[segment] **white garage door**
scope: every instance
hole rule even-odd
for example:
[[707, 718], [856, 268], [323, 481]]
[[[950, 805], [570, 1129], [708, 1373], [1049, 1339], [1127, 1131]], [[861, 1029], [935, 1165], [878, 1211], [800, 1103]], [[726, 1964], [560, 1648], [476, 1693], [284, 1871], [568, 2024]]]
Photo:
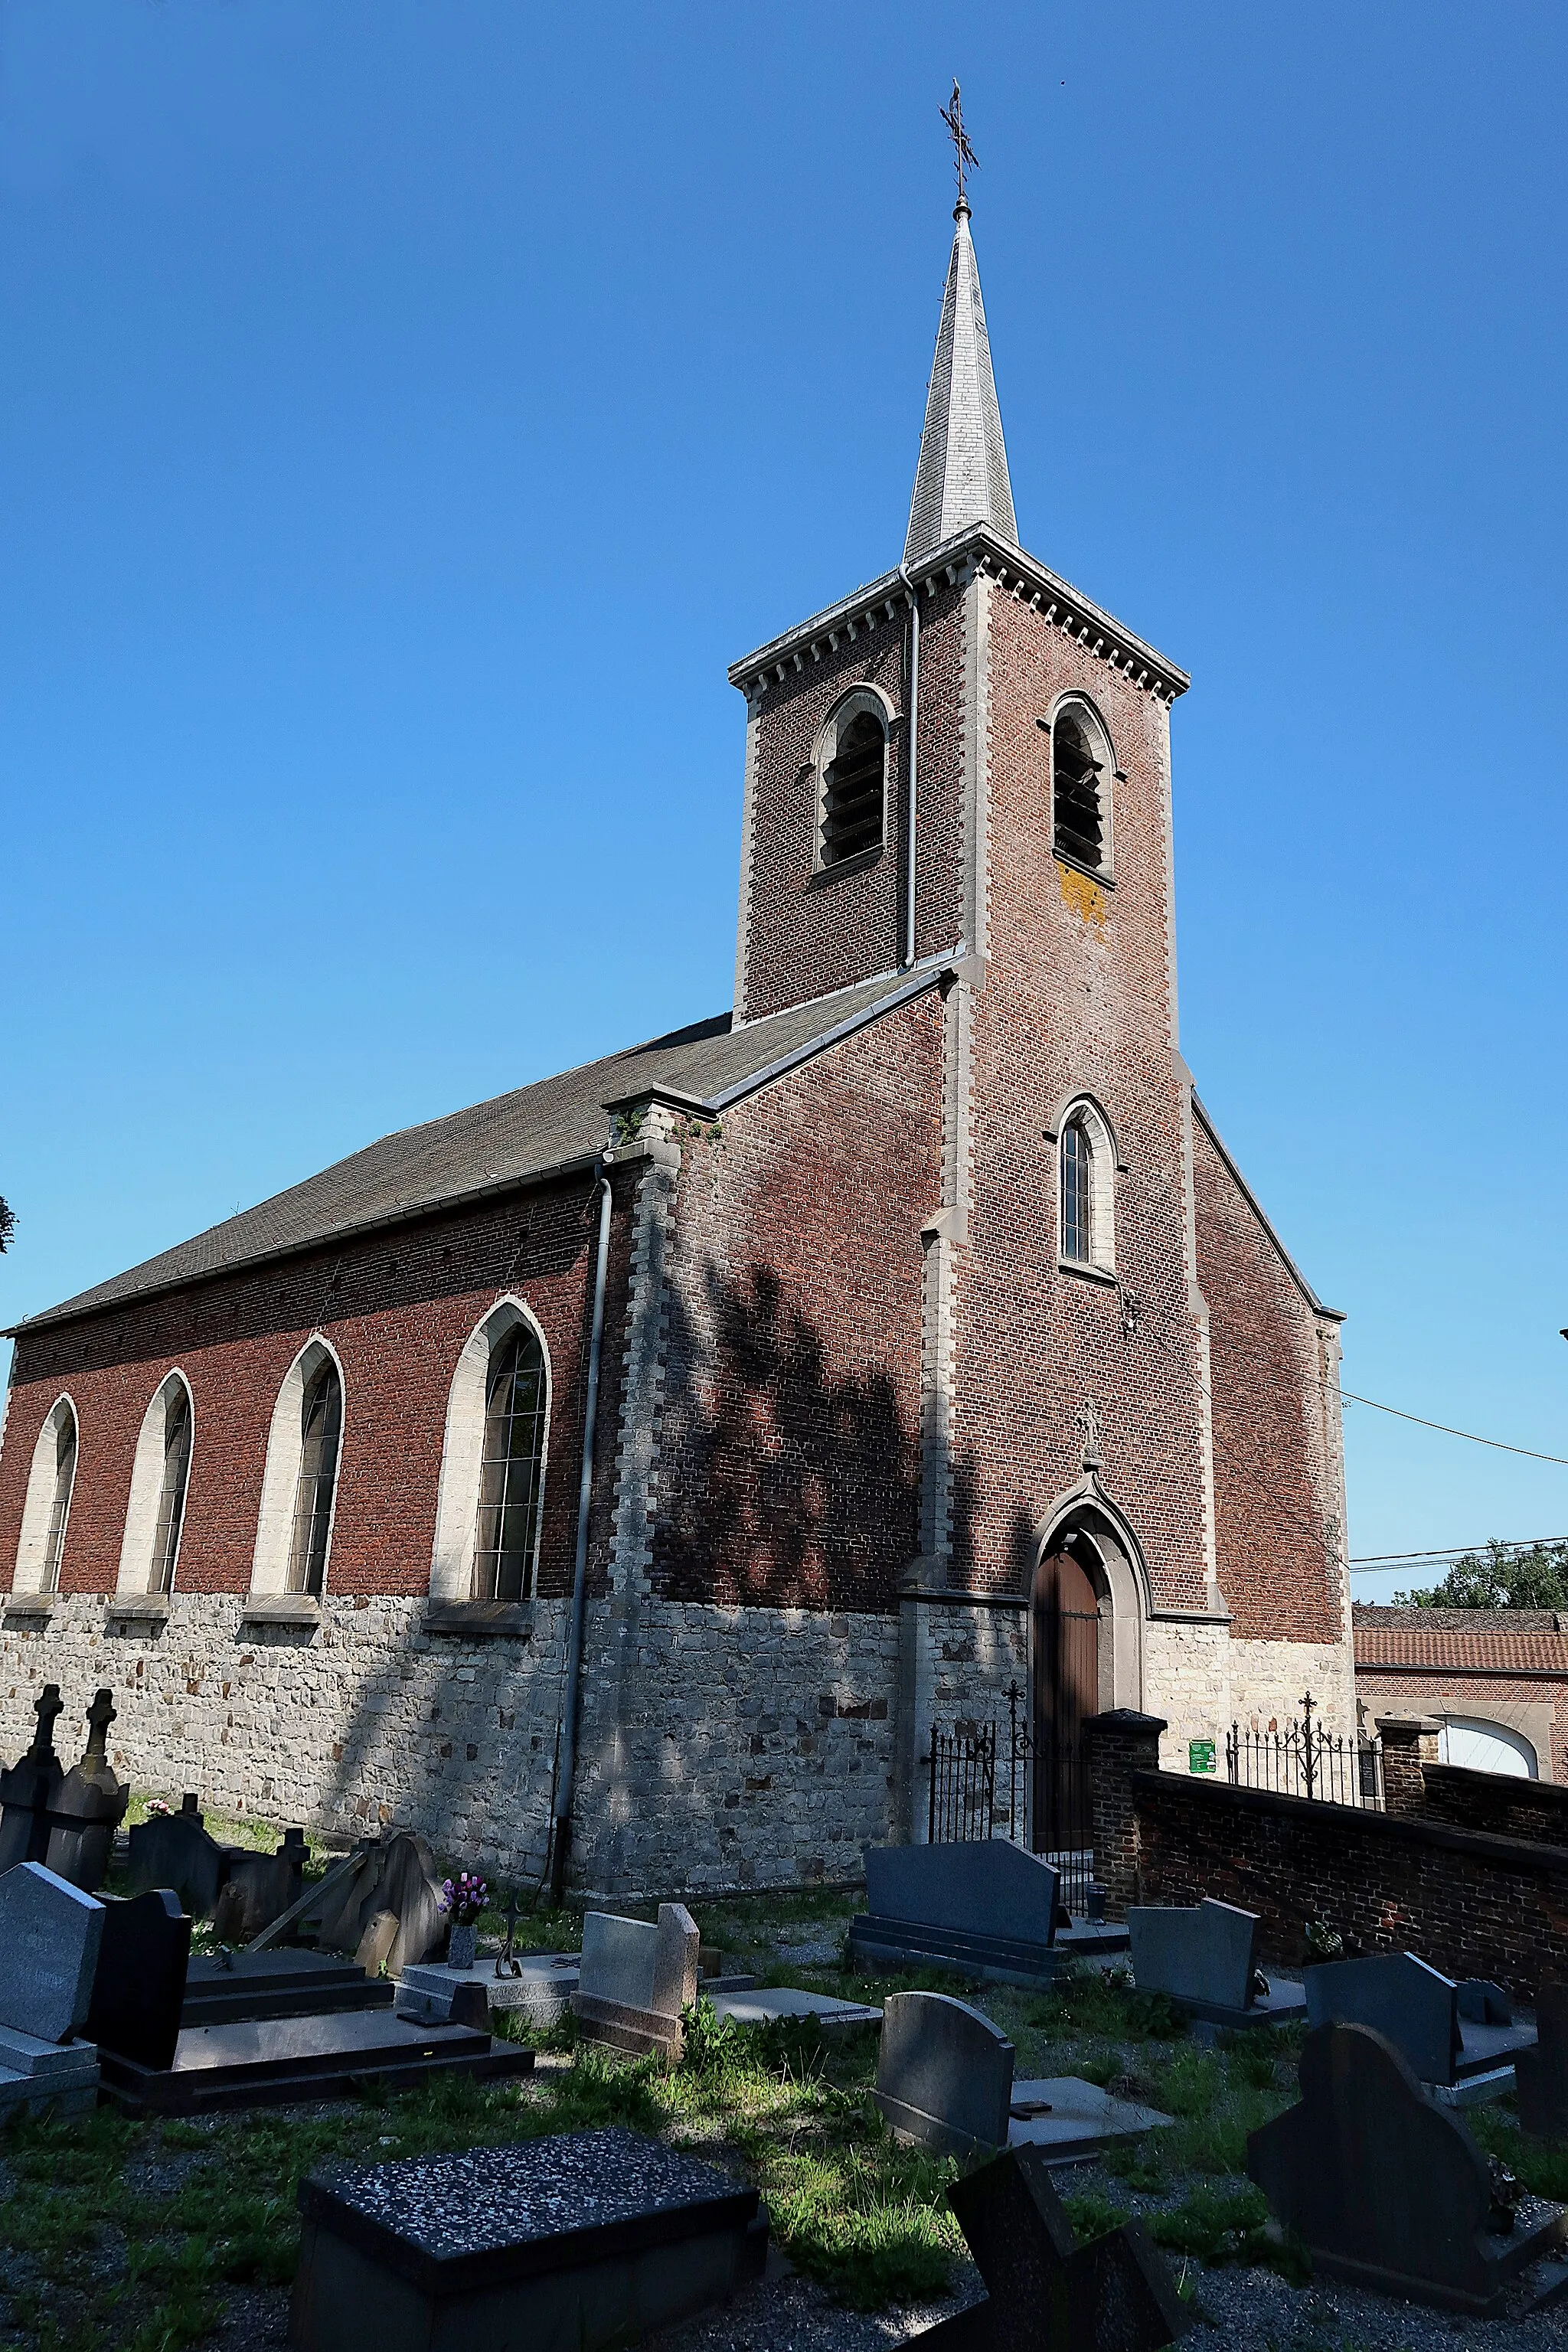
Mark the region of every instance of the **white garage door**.
[[1439, 1742], [1439, 1759], [1443, 1762], [1477, 1770], [1519, 1777], [1538, 1778], [1538, 1766], [1534, 1749], [1522, 1736], [1498, 1724], [1482, 1719], [1451, 1717], [1445, 1720]]

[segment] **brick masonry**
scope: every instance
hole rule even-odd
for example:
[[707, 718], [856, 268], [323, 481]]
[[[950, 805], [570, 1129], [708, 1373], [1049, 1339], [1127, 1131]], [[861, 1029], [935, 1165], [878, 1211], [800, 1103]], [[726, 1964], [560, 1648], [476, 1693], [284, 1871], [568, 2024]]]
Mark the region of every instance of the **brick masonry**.
[[1447, 1609], [1357, 1604], [1352, 1612], [1356, 1687], [1367, 1714], [1407, 1711], [1496, 1726], [1530, 1742], [1541, 1780], [1560, 1783], [1568, 1773], [1568, 1634], [1552, 1611]]

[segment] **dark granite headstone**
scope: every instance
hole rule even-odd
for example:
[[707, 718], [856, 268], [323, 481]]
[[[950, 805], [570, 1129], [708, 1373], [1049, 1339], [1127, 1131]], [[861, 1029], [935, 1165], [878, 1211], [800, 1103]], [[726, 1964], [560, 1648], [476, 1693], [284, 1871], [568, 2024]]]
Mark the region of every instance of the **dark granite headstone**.
[[1532, 2137], [1568, 2141], [1568, 1983], [1542, 1983], [1536, 1996], [1537, 2044], [1518, 2052], [1514, 2060], [1520, 2120], [1522, 2129]]
[[181, 2025], [192, 1925], [173, 1891], [159, 1889], [124, 1899], [105, 1899], [103, 1927], [90, 2007], [83, 2031], [84, 2038], [144, 2066], [166, 2069], [173, 2062]]
[[1365, 2026], [1328, 2022], [1309, 2033], [1300, 2062], [1301, 2102], [1248, 2136], [1247, 2167], [1279, 2221], [1310, 2247], [1315, 2269], [1384, 2294], [1479, 2314], [1499, 2311], [1508, 2282], [1562, 2241], [1567, 2219], [1563, 2207], [1523, 2199], [1512, 2211], [1498, 2202], [1487, 2160], [1457, 2112], [1436, 2105], [1391, 2042]]
[[1457, 1986], [1457, 2003], [1459, 2019], [1484, 2024], [1509, 2026], [1514, 2022], [1511, 2000], [1503, 1988], [1491, 1980], [1477, 1979], [1460, 1979]]
[[213, 1912], [215, 1928], [222, 1940], [232, 1945], [247, 1944], [280, 1916], [300, 1896], [308, 1849], [303, 1831], [295, 1827], [287, 1832], [282, 1844], [271, 1854], [230, 1850], [226, 1876]]
[[34, 1704], [37, 1724], [33, 1740], [24, 1758], [0, 1775], [0, 1874], [24, 1862], [46, 1862], [52, 1824], [52, 1813], [65, 1774], [53, 1745], [54, 1725], [63, 1707], [58, 1684], [47, 1683]]
[[1243, 2012], [1253, 2007], [1259, 1916], [1207, 1897], [1195, 1906], [1132, 1906], [1127, 1914], [1135, 1984], [1140, 1990], [1155, 1991], [1201, 2010]]
[[914, 2339], [933, 2352], [1159, 2352], [1192, 2326], [1192, 2315], [1176, 2294], [1168, 2265], [1138, 2220], [1131, 2220], [1108, 2234], [1079, 2246], [1038, 2149], [1011, 2150], [951, 2186], [947, 2194], [988, 2290], [984, 2300]]
[[80, 2032], [89, 2004], [103, 1927], [104, 1906], [41, 1864], [31, 1861], [0, 1875], [0, 2024], [47, 2042], [62, 2042]]
[[178, 1813], [153, 1814], [129, 1832], [131, 1883], [133, 1890], [173, 1888], [179, 1895], [184, 1908], [193, 1920], [212, 1919], [236, 1850], [222, 1846], [207, 1832], [195, 1793], [186, 1792]]
[[994, 1839], [864, 1848], [868, 1911], [871, 1916], [981, 1936], [1002, 1937], [1045, 1945], [1051, 1943], [1058, 1915], [1058, 1874], [1053, 1866], [1008, 1840]]
[[1423, 2082], [1454, 2084], [1463, 2047], [1455, 1983], [1407, 1951], [1336, 1961], [1308, 1968], [1303, 1972], [1309, 2025], [1315, 2028], [1331, 2021], [1366, 2026], [1388, 2039]]
[[106, 1876], [114, 1832], [127, 1811], [130, 1790], [115, 1775], [106, 1758], [108, 1727], [117, 1716], [110, 1689], [99, 1689], [88, 1712], [89, 1738], [81, 1761], [65, 1775], [54, 1801], [46, 1863], [56, 1874], [88, 1892], [95, 1892]]
[[411, 2352], [461, 2346], [479, 2352], [534, 2346], [591, 2352], [625, 2344], [718, 2302], [763, 2271], [768, 2228], [755, 2191], [708, 2164], [617, 2126], [308, 2178], [298, 2192], [304, 2227], [290, 2311], [289, 2341], [298, 2352]]
[[961, 2000], [938, 1993], [913, 1991], [889, 1995], [884, 2002], [875, 2103], [898, 2137], [942, 2153], [966, 2156], [1005, 2147], [1008, 2139], [1016, 2047], [985, 2015]]

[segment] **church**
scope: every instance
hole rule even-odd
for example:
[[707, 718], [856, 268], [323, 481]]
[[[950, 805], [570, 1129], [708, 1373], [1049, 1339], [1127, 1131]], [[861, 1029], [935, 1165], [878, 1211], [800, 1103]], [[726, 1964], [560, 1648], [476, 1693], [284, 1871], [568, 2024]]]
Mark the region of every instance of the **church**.
[[507, 1880], [626, 1895], [853, 1880], [863, 1843], [929, 1835], [933, 1727], [1025, 1720], [1037, 1776], [1014, 1834], [1060, 1843], [1042, 1759], [1075, 1759], [1085, 1717], [1119, 1707], [1162, 1717], [1166, 1765], [1209, 1769], [1229, 1726], [1295, 1716], [1308, 1688], [1330, 1730], [1355, 1727], [1338, 1382], [1340, 1315], [1321, 1304], [1229, 1155], [1178, 1046], [1169, 717], [1188, 677], [1020, 545], [967, 203], [961, 189], [902, 560], [732, 665], [746, 717], [733, 1010], [370, 1146], [333, 1168], [20, 1325], [0, 1447], [0, 1745], [19, 1753], [46, 1681], [78, 1712], [100, 1683], [116, 1692], [115, 1763], [140, 1785], [347, 1834], [407, 1825]]

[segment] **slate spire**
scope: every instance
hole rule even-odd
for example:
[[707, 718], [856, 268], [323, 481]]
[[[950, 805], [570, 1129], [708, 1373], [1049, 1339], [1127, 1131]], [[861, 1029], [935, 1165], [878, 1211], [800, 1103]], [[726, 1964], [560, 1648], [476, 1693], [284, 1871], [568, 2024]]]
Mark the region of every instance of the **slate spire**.
[[956, 226], [947, 278], [904, 554], [910, 564], [969, 524], [983, 520], [1016, 544], [1016, 526], [967, 201], [962, 193], [954, 213]]

